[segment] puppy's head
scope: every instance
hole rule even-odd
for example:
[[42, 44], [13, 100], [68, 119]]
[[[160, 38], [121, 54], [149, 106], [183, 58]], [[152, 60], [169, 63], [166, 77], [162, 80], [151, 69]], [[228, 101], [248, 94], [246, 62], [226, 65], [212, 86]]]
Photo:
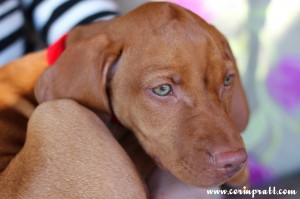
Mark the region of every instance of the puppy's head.
[[[105, 24], [96, 24], [83, 28], [77, 29], [69, 41], [75, 38], [80, 41], [69, 46], [54, 66], [50, 67], [41, 77], [36, 86], [36, 95], [39, 102], [59, 98], [72, 98], [88, 106], [108, 113], [113, 111], [121, 123], [133, 131], [146, 151], [156, 160], [158, 164], [167, 169], [182, 181], [198, 186], [205, 187], [218, 185], [223, 183], [238, 173], [245, 164], [247, 157], [242, 139], [239, 133], [245, 128], [248, 120], [248, 107], [241, 84], [235, 61], [225, 38], [214, 28], [192, 13], [178, 6], [168, 3], [147, 3], [126, 15]], [[105, 90], [110, 90], [110, 104]]]

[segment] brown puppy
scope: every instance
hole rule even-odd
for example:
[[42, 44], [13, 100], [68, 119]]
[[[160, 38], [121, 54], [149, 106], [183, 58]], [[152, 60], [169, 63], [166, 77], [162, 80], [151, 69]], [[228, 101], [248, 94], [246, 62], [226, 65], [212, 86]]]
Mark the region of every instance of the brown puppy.
[[238, 74], [236, 63], [226, 40], [216, 29], [194, 14], [178, 6], [168, 3], [147, 3], [126, 15], [110, 21], [79, 27], [69, 33], [67, 44], [67, 48], [55, 64], [45, 71], [37, 82], [35, 91], [38, 102], [62, 98], [71, 98], [88, 107], [99, 112], [100, 117], [104, 117], [109, 114], [115, 114], [121, 124], [134, 132], [144, 149], [161, 165], [182, 181], [200, 187], [207, 187], [219, 185], [227, 181], [237, 174], [245, 165], [247, 157], [240, 133], [246, 126], [248, 119], [248, 107]]
[[[246, 154], [239, 132], [245, 128], [248, 118], [248, 108], [234, 59], [225, 38], [217, 30], [189, 11], [170, 3], [148, 3], [122, 17], [105, 22], [99, 22], [88, 26], [78, 27], [69, 33], [66, 50], [55, 64], [45, 71], [37, 83], [35, 92], [39, 102], [60, 98], [71, 98], [96, 111], [101, 118], [107, 118], [108, 115], [115, 114], [121, 124], [133, 131], [146, 151], [162, 166], [184, 182], [202, 187], [208, 187], [221, 184], [231, 179], [232, 185], [242, 185], [247, 179], [247, 169], [236, 176], [241, 168], [245, 168]], [[0, 69], [0, 87], [1, 91], [0, 102], [1, 113], [0, 122], [1, 131], [0, 162], [1, 170], [5, 168], [9, 161], [21, 148], [25, 139], [26, 118], [30, 117], [34, 107], [35, 100], [32, 96], [34, 82], [46, 67], [45, 52], [41, 51], [24, 57]], [[23, 169], [13, 165], [23, 165], [17, 157], [0, 176], [1, 187], [6, 187], [8, 180], [15, 176], [14, 172]], [[38, 151], [34, 144], [36, 137], [28, 136], [25, 147], [25, 151]], [[34, 122], [28, 130], [41, 129], [44, 123]], [[72, 117], [64, 117], [56, 121], [71, 120]], [[40, 163], [33, 164], [27, 163], [33, 168]], [[44, 114], [37, 114], [40, 121]], [[106, 171], [99, 170], [102, 175], [106, 175]], [[23, 151], [18, 157], [25, 157]], [[13, 120], [18, 113], [18, 121]], [[108, 122], [107, 126], [117, 126]], [[62, 155], [60, 164], [64, 164]], [[121, 158], [126, 155], [118, 153]], [[53, 148], [53, 154], [58, 151]], [[3, 188], [0, 193], [6, 193]], [[50, 135], [46, 138], [52, 140]], [[125, 149], [131, 148], [124, 145]], [[109, 160], [104, 154], [104, 159]], [[56, 113], [52, 112], [54, 118]]]

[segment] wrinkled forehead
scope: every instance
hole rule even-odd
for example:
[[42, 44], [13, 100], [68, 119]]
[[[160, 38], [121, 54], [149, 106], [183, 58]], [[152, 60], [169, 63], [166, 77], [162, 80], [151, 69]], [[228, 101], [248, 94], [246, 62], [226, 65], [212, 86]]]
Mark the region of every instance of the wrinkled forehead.
[[193, 38], [193, 36], [183, 31], [179, 31], [175, 32], [169, 32], [161, 34], [154, 34], [150, 35], [142, 40], [136, 40], [134, 45], [129, 45], [127, 50], [130, 55], [135, 55], [131, 58], [135, 59], [135, 62], [141, 62], [145, 65], [147, 61], [154, 65], [165, 65], [163, 66], [172, 65], [187, 65], [191, 62], [194, 62], [195, 59], [203, 60], [206, 56], [204, 52], [206, 52], [209, 45], [207, 45], [210, 41], [203, 37], [197, 37]]
[[[160, 29], [151, 30], [151, 27], [147, 30], [149, 34], [141, 33], [146, 36], [140, 37], [141, 38], [136, 37], [132, 40], [131, 43], [126, 50], [130, 55], [134, 55], [133, 57], [135, 63], [146, 66], [150, 64], [158, 66], [175, 66], [179, 65], [184, 66], [190, 66], [196, 63], [201, 64], [209, 62], [221, 62], [225, 57], [225, 53], [223, 45], [219, 37], [216, 36], [215, 33], [198, 24], [198, 27], [192, 26], [193, 24], [183, 21], [173, 20]], [[148, 61], [152, 63], [144, 63]]]

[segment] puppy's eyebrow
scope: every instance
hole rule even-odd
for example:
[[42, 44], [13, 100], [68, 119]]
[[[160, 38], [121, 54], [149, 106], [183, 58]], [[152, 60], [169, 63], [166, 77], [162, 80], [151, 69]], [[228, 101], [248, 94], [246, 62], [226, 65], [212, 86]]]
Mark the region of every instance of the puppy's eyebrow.
[[171, 78], [171, 80], [173, 83], [178, 85], [182, 83], [182, 78], [178, 75], [173, 75]]
[[225, 67], [227, 71], [227, 72], [232, 73], [236, 72], [235, 71], [234, 63], [230, 60], [226, 60], [225, 63]]
[[164, 83], [171, 82], [175, 85], [179, 85], [182, 84], [183, 81], [180, 75], [176, 73], [170, 71], [166, 71], [160, 71], [160, 73], [153, 74], [149, 74], [145, 76], [144, 80], [144, 84], [147, 85], [152, 82], [154, 81], [158, 81]]
[[144, 76], [145, 80], [146, 81], [150, 80], [151, 81], [154, 79], [167, 79], [173, 83], [177, 85], [182, 84], [182, 78], [180, 74], [176, 69], [177, 68], [173, 66], [177, 64], [169, 64], [163, 65], [165, 64], [160, 64], [150, 65], [146, 67], [144, 67], [143, 73], [142, 75]]
[[162, 65], [154, 64], [156, 65], [151, 65], [144, 67], [143, 72], [144, 75], [146, 76], [150, 76], [154, 78], [165, 77], [171, 77], [175, 76], [176, 71], [174, 71], [174, 67], [171, 65]]

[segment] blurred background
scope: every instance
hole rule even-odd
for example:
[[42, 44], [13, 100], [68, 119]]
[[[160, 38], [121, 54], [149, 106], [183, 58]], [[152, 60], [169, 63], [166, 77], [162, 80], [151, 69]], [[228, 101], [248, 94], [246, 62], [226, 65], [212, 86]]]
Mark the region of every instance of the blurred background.
[[[215, 26], [227, 37], [235, 55], [250, 105], [251, 113], [250, 122], [243, 135], [249, 154], [249, 166], [251, 170], [251, 181], [254, 186], [264, 186], [277, 185], [281, 188], [294, 188], [300, 192], [300, 1], [292, 0], [190, 0], [183, 1], [179, 0], [169, 0], [191, 10]], [[118, 0], [118, 2], [123, 13], [145, 2], [141, 0], [129, 1]]]
[[[251, 170], [251, 182], [254, 187], [261, 187], [275, 185], [280, 188], [295, 189], [299, 192], [296, 198], [300, 198], [300, 74], [300, 1], [296, 0], [168, 0], [191, 10], [215, 26], [227, 37], [236, 58], [248, 99], [251, 111], [250, 122], [243, 135], [249, 155], [249, 166]], [[141, 4], [147, 2], [146, 0], [117, 0], [122, 15]], [[32, 0], [22, 0], [27, 3]], [[113, 6], [109, 8], [114, 10]], [[1, 1], [6, 2], [13, 0]]]

